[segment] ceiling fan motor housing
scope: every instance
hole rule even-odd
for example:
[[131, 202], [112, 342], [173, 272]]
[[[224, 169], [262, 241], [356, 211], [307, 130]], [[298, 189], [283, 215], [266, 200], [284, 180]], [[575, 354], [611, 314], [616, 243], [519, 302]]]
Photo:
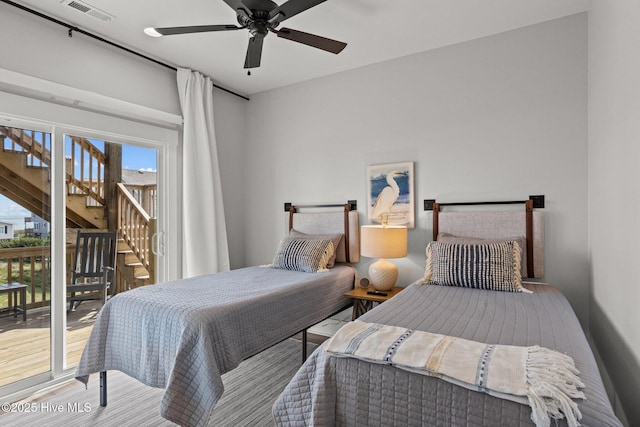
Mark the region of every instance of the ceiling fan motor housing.
[[252, 10], [252, 18], [248, 17], [243, 11], [238, 11], [238, 16], [237, 14], [238, 21], [241, 25], [247, 27], [252, 36], [258, 38], [264, 38], [268, 33], [270, 25], [268, 21], [269, 15], [269, 11], [259, 10]]

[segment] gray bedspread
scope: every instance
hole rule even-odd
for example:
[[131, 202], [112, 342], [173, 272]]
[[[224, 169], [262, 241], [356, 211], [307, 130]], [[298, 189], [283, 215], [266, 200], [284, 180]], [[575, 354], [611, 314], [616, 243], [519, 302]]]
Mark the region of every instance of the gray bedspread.
[[139, 288], [116, 295], [100, 311], [82, 356], [76, 375], [79, 380], [86, 383], [89, 374], [109, 370], [119, 370], [150, 386], [166, 388], [159, 411], [164, 418], [185, 426], [205, 425], [224, 390], [221, 375], [237, 367], [241, 361], [328, 317], [350, 302], [343, 294], [353, 289], [354, 269], [346, 265], [338, 265], [327, 273], [305, 273], [259, 267], [253, 267]]
[[[285, 389], [273, 407], [273, 415], [277, 425], [352, 426], [503, 426], [532, 425], [530, 407], [466, 389], [433, 377], [411, 373], [386, 365], [375, 364], [351, 358], [330, 357], [321, 347], [314, 352]], [[593, 355], [577, 319], [566, 298], [555, 288], [548, 285], [526, 283], [533, 294], [503, 292], [431, 285], [411, 285], [395, 297], [360, 317], [361, 321], [398, 326], [464, 338], [486, 343], [528, 346], [536, 344], [568, 354], [573, 358], [585, 385], [586, 400], [579, 402], [583, 426], [620, 426], [608, 399]], [[567, 425], [562, 419], [557, 425]]]

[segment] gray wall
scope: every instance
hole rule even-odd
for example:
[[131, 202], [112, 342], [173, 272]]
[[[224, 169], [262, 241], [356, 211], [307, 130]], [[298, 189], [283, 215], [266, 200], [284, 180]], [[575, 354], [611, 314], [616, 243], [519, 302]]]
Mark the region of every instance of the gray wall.
[[75, 32], [70, 39], [66, 28], [0, 2], [0, 67], [47, 80], [175, 114], [181, 114], [175, 80], [175, 71], [159, 66], [83, 35]]
[[638, 261], [640, 253], [636, 240], [640, 234], [640, 203], [638, 199], [640, 176], [638, 164], [640, 157], [640, 64], [637, 24], [640, 20], [640, 9], [636, 0], [622, 0], [616, 1], [592, 0], [589, 22], [589, 133], [588, 144], [589, 232], [590, 264], [592, 280], [591, 333], [617, 391], [630, 425], [640, 425], [640, 328]]
[[[586, 326], [589, 286], [586, 227], [587, 130], [587, 14], [581, 14], [342, 73], [253, 96], [249, 106], [247, 177], [246, 201], [255, 207], [254, 221], [247, 221], [246, 242], [247, 265], [269, 262], [283, 233], [282, 203], [339, 202], [357, 198], [362, 223], [366, 223], [366, 165], [405, 161], [415, 161], [416, 228], [410, 231], [409, 257], [395, 261], [399, 267], [401, 285], [422, 277], [425, 263], [424, 249], [431, 236], [431, 216], [421, 211], [422, 199], [456, 201], [521, 199], [533, 194], [546, 194], [546, 281], [558, 285], [568, 297], [581, 320]], [[370, 259], [363, 258], [357, 269], [365, 275]]]

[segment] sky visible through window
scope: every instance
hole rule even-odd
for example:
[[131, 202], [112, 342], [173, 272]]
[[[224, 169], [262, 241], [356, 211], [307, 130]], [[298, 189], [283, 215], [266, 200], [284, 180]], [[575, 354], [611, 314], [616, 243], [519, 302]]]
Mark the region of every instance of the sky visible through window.
[[[126, 145], [122, 145], [122, 165], [123, 169], [150, 171], [157, 171], [157, 157], [155, 149]], [[19, 230], [24, 229], [24, 217], [31, 217], [31, 212], [21, 206], [17, 203], [1, 194], [0, 195], [0, 221], [14, 224], [14, 230]], [[104, 142], [93, 139], [88, 140], [100, 150], [104, 152]], [[71, 144], [68, 138], [66, 144], [66, 153], [70, 156]], [[81, 167], [76, 163], [75, 168]]]

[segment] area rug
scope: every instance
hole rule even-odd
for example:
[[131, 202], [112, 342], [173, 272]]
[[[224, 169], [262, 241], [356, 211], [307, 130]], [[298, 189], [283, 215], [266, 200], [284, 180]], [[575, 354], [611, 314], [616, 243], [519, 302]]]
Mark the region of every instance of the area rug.
[[[138, 426], [172, 426], [176, 425], [160, 417], [159, 408], [164, 390], [149, 387], [118, 371], [110, 371], [108, 375], [108, 407], [99, 407], [99, 379], [97, 373], [91, 376], [88, 389], [75, 380], [55, 388], [42, 395], [17, 403], [11, 409], [17, 411], [0, 415], [0, 426], [96, 426], [115, 427]], [[212, 416], [208, 426], [273, 426], [271, 408], [276, 399], [301, 365], [301, 341], [288, 339], [243, 362], [239, 367], [223, 376], [225, 391]], [[315, 349], [317, 345], [309, 343], [309, 353]]]

